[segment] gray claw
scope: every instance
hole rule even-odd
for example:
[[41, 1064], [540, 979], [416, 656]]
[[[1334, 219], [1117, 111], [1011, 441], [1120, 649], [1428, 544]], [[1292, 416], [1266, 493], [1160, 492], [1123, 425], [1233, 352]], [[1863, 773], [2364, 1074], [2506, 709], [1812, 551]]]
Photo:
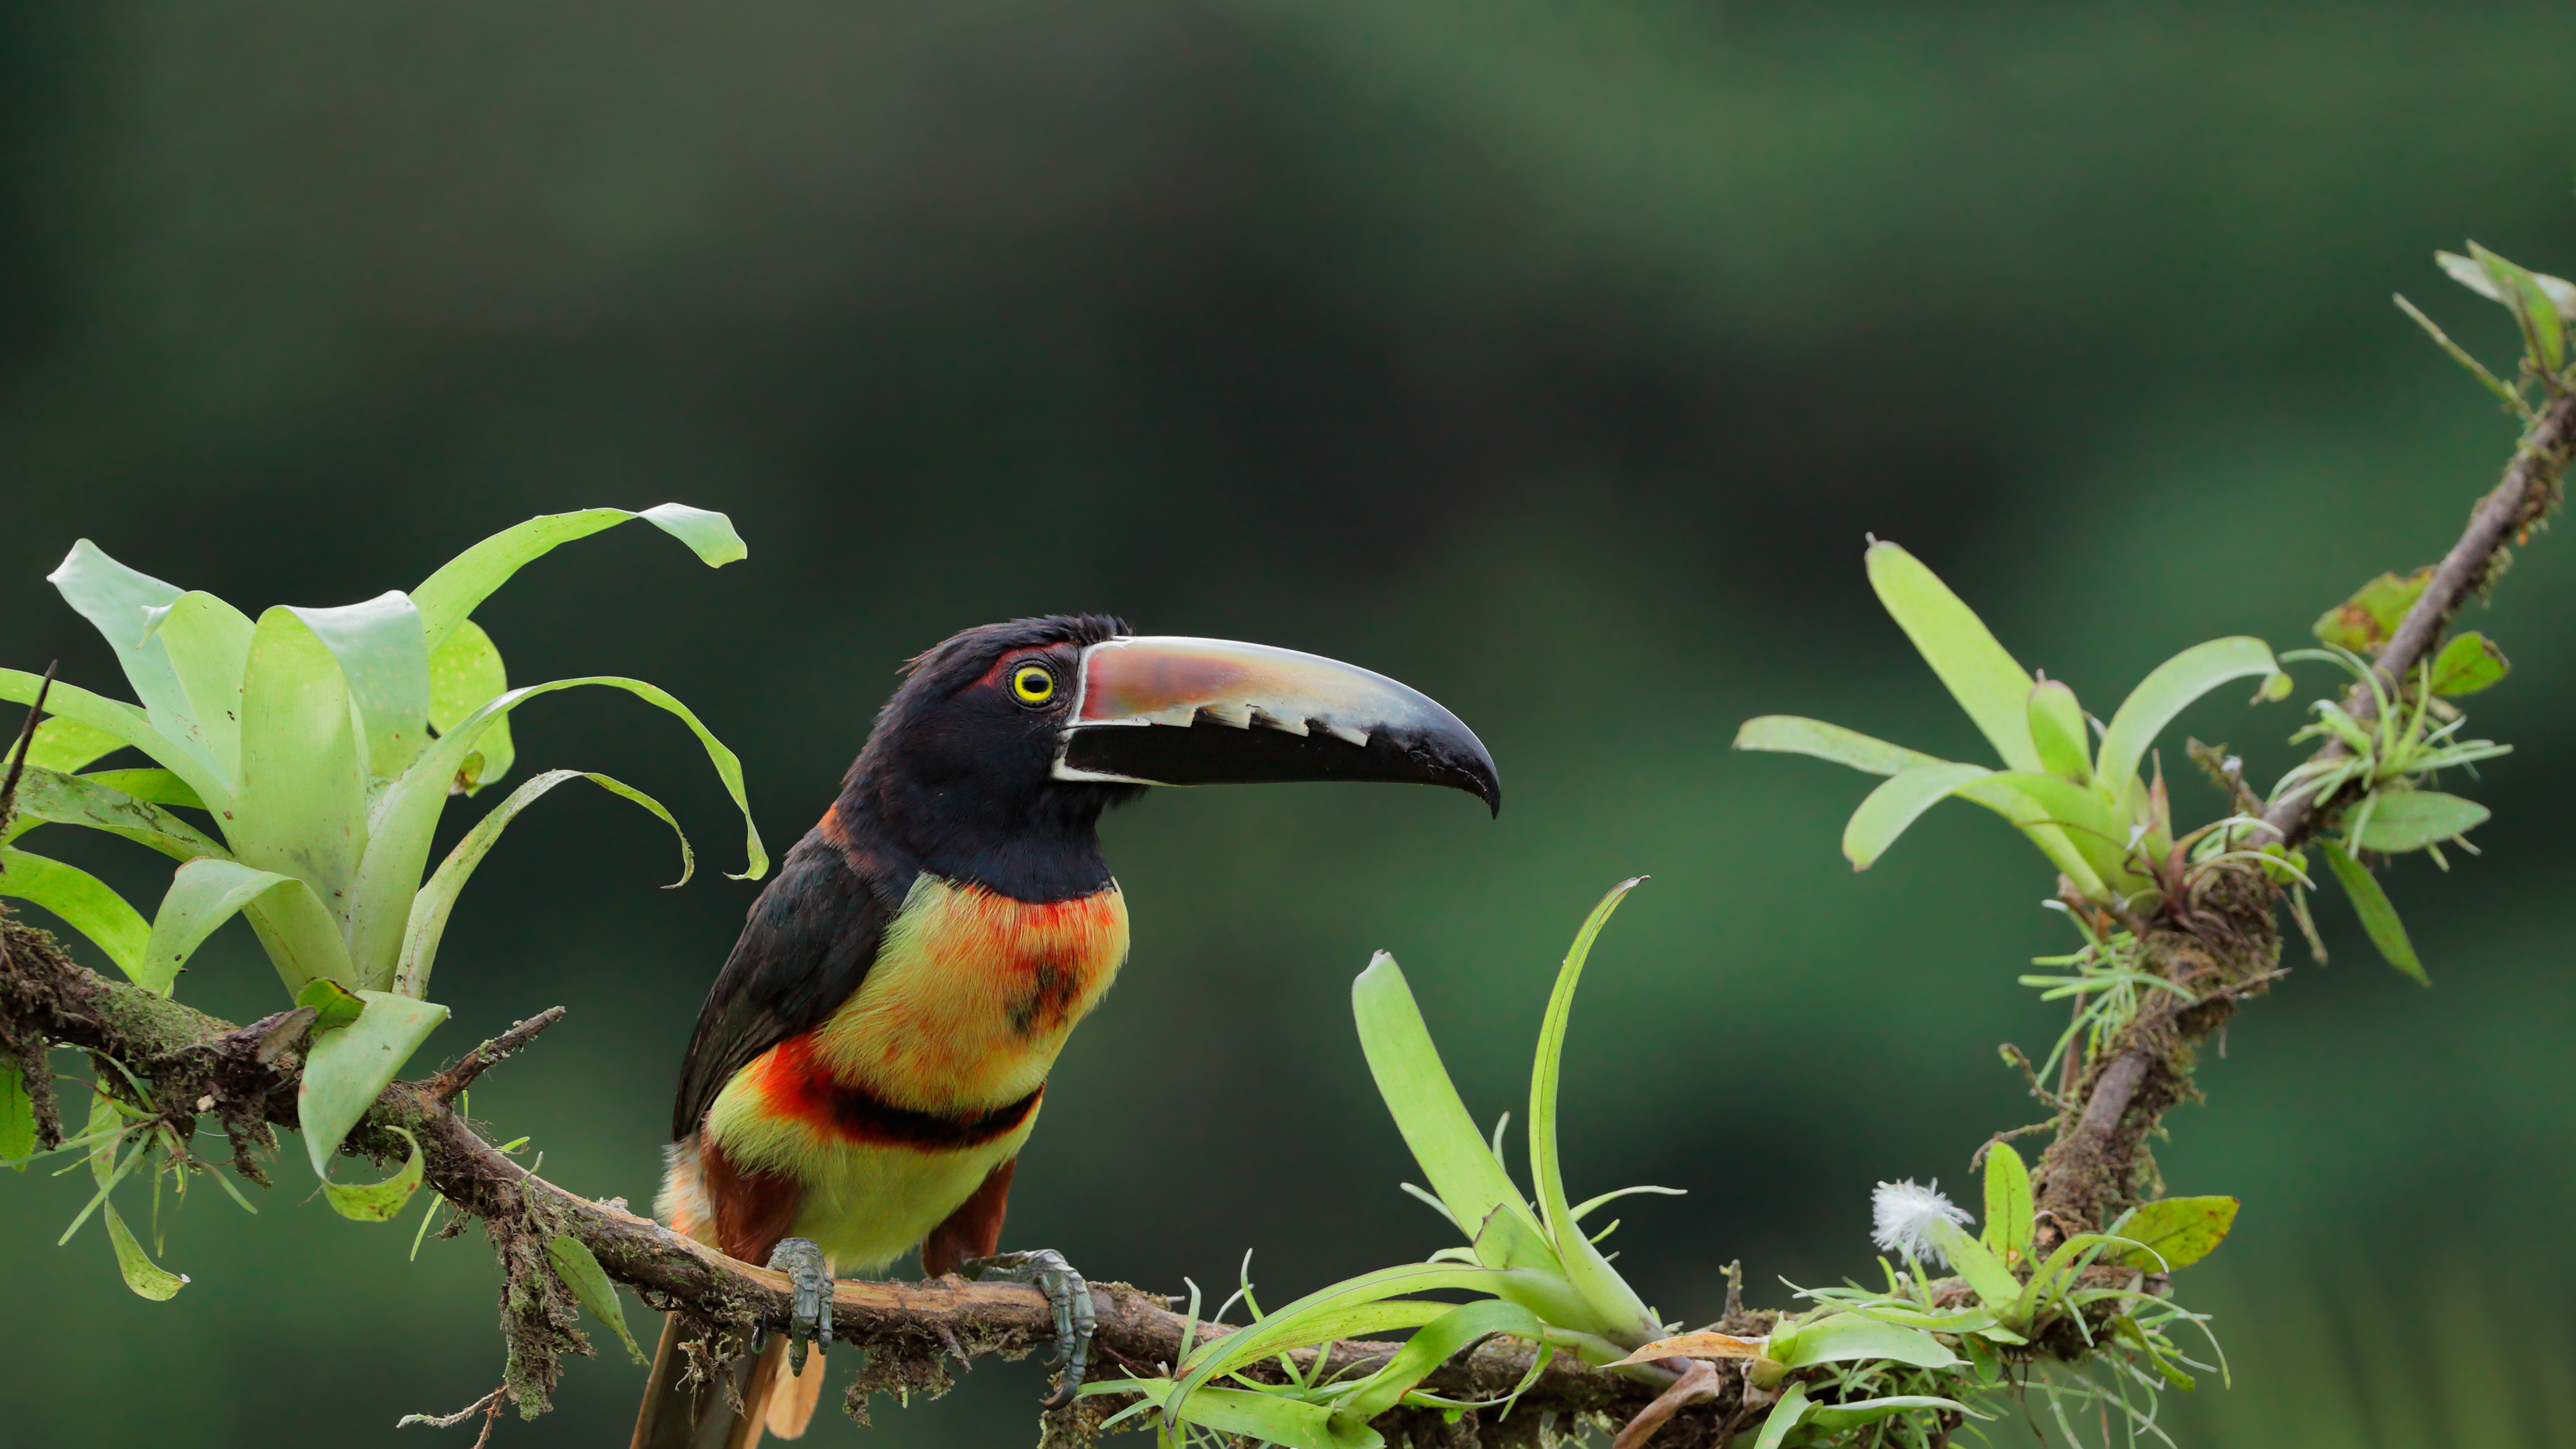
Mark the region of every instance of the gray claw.
[[824, 1255], [813, 1241], [801, 1238], [788, 1238], [778, 1242], [766, 1266], [789, 1276], [793, 1290], [787, 1331], [791, 1372], [801, 1374], [809, 1351], [821, 1352], [833, 1336], [832, 1306], [834, 1282]]
[[1071, 1403], [1086, 1378], [1088, 1353], [1096, 1327], [1095, 1309], [1085, 1280], [1057, 1250], [1042, 1249], [977, 1258], [961, 1265], [960, 1271], [970, 1279], [1021, 1283], [1039, 1287], [1052, 1306], [1056, 1336], [1057, 1360], [1065, 1365], [1060, 1388], [1042, 1404], [1049, 1410]]

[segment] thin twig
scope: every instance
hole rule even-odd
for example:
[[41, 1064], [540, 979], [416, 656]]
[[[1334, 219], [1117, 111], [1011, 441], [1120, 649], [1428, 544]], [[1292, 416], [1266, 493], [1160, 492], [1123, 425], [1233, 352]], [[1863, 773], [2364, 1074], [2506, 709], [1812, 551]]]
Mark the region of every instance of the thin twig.
[[17, 790], [32, 746], [32, 737], [42, 717], [58, 665], [58, 660], [48, 666], [35, 699], [27, 712], [12, 749], [4, 781], [0, 781], [0, 829], [5, 829], [14, 816]]
[[435, 1075], [424, 1086], [431, 1100], [442, 1104], [449, 1101], [486, 1071], [526, 1047], [541, 1033], [564, 1018], [566, 1008], [557, 1005], [515, 1024], [508, 1031], [477, 1046], [454, 1064]]

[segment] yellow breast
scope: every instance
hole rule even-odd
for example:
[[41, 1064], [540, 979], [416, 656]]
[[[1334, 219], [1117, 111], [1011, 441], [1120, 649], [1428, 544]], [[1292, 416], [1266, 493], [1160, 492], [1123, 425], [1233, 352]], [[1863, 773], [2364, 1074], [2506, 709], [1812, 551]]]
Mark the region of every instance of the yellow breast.
[[1129, 951], [1128, 915], [1116, 884], [1083, 899], [1044, 904], [1015, 901], [983, 888], [919, 875], [859, 991], [814, 1034], [814, 1063], [835, 1080], [915, 1111], [951, 1113], [1015, 1103], [1041, 1086], [1070, 1032], [1112, 984]]

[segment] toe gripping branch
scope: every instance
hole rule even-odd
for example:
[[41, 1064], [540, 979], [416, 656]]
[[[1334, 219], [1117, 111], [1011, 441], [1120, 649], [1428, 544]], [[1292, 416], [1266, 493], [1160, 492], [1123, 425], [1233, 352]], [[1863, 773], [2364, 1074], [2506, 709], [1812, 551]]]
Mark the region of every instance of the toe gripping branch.
[[1054, 1314], [1057, 1360], [1064, 1365], [1060, 1387], [1042, 1406], [1054, 1410], [1072, 1402], [1086, 1377], [1088, 1353], [1096, 1326], [1095, 1310], [1086, 1281], [1056, 1249], [1041, 1249], [976, 1258], [960, 1265], [961, 1274], [976, 1281], [1009, 1282], [1035, 1286], [1046, 1295]]
[[[833, 1278], [824, 1254], [812, 1240], [788, 1237], [777, 1244], [766, 1266], [789, 1277], [792, 1291], [788, 1327], [790, 1371], [801, 1374], [810, 1346], [814, 1352], [823, 1352], [833, 1336]], [[760, 1341], [754, 1342], [755, 1353], [763, 1346]]]

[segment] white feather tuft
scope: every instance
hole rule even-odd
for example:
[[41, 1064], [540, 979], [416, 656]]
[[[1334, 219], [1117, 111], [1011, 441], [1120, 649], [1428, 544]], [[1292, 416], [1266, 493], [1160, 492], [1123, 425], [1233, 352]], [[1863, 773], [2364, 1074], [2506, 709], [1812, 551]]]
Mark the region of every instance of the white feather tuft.
[[1933, 1224], [1943, 1221], [1963, 1227], [1972, 1220], [1970, 1212], [1952, 1203], [1938, 1191], [1937, 1178], [1930, 1185], [1918, 1185], [1910, 1179], [1899, 1182], [1878, 1184], [1873, 1193], [1873, 1242], [1883, 1251], [1905, 1253], [1920, 1261], [1948, 1268], [1949, 1263], [1932, 1238]]

